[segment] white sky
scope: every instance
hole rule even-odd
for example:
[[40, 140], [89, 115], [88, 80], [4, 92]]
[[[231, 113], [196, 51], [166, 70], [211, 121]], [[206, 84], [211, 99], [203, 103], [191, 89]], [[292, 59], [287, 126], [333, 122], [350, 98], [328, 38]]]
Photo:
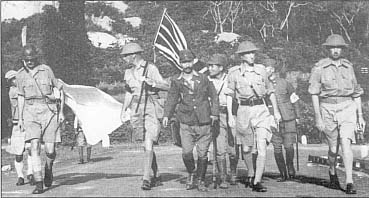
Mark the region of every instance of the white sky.
[[[42, 7], [45, 5], [51, 5], [54, 3], [57, 8], [58, 6], [59, 2], [55, 1], [1, 1], [1, 21], [5, 21], [3, 20], [8, 19], [14, 18], [18, 20], [23, 19], [21, 18], [26, 18], [36, 13], [38, 13], [42, 11]], [[123, 14], [128, 7], [128, 5], [121, 1], [103, 1], [106, 3], [111, 3], [112, 6], [118, 8]], [[87, 1], [90, 2], [94, 2], [92, 1]]]

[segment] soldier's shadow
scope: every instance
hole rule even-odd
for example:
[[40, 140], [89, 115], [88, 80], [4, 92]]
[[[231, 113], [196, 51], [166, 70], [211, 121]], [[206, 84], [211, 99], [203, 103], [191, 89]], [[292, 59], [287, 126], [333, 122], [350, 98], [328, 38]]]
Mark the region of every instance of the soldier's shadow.
[[[289, 180], [288, 182], [295, 182], [305, 184], [312, 184], [324, 187], [331, 189], [329, 185], [329, 180], [321, 178], [312, 177], [303, 175], [296, 175], [294, 179]], [[275, 173], [267, 172], [263, 174], [263, 177], [266, 177], [275, 180], [279, 179], [280, 177], [279, 173]], [[343, 191], [345, 190], [341, 188], [340, 190]], [[264, 181], [264, 178], [263, 179]]]
[[52, 186], [46, 189], [46, 191], [49, 190], [65, 185], [74, 185], [88, 182], [93, 180], [94, 181], [102, 179], [112, 179], [126, 177], [136, 177], [141, 176], [143, 175], [133, 174], [117, 174], [97, 173], [69, 173], [60, 175], [54, 177], [54, 181]]

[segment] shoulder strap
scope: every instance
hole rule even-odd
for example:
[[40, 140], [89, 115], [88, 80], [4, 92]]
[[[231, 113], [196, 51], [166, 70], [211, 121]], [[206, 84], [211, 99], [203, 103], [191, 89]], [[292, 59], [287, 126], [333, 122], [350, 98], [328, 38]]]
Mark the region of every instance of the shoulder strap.
[[218, 92], [218, 96], [219, 96], [225, 83], [225, 79], [227, 75], [226, 73], [223, 77], [222, 82], [222, 84], [220, 90]]

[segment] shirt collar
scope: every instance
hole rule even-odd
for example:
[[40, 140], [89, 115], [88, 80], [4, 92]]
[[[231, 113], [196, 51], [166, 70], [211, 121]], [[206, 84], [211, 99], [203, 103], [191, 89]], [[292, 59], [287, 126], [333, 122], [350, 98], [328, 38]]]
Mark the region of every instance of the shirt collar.
[[[325, 68], [331, 66], [336, 66], [333, 64], [333, 60], [329, 58], [329, 63], [328, 61], [329, 64], [324, 65], [323, 68]], [[341, 66], [347, 68], [347, 65], [343, 64], [343, 59], [340, 59], [339, 62], [340, 64], [337, 66], [340, 67]]]
[[[199, 73], [194, 70], [192, 72], [194, 76], [195, 76], [199, 77]], [[177, 79], [179, 80], [183, 78], [183, 72], [181, 72], [181, 73]]]
[[259, 68], [255, 63], [254, 66], [242, 65], [241, 64], [240, 71], [241, 75], [242, 75], [246, 72], [254, 72], [258, 74], [261, 74], [261, 72]]

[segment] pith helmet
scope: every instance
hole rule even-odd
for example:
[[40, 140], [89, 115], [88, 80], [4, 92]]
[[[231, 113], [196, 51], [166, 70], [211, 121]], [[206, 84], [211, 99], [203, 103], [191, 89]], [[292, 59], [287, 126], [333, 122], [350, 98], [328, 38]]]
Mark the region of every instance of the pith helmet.
[[260, 49], [256, 47], [252, 42], [248, 41], [244, 41], [240, 43], [236, 52], [234, 53], [238, 54], [250, 52], [259, 50]]
[[195, 57], [191, 51], [187, 49], [183, 50], [182, 49], [179, 53], [179, 56], [180, 62], [186, 62], [193, 61]]
[[325, 43], [321, 44], [324, 46], [341, 46], [345, 47], [349, 45], [345, 42], [345, 41], [341, 35], [335, 34], [331, 34], [333, 35], [328, 36], [328, 38], [327, 38]]
[[213, 54], [208, 61], [207, 64], [212, 65], [219, 65], [225, 67], [229, 66], [228, 65], [228, 60], [226, 55], [224, 54]]
[[140, 53], [144, 51], [139, 44], [135, 43], [129, 43], [125, 45], [124, 45], [121, 53], [122, 55], [126, 55], [131, 54]]
[[31, 45], [28, 45], [24, 46], [23, 51], [23, 59], [33, 59], [37, 58], [37, 51], [35, 46], [30, 44]]
[[15, 77], [17, 73], [16, 71], [12, 70], [8, 71], [5, 75], [5, 78], [9, 80]]

